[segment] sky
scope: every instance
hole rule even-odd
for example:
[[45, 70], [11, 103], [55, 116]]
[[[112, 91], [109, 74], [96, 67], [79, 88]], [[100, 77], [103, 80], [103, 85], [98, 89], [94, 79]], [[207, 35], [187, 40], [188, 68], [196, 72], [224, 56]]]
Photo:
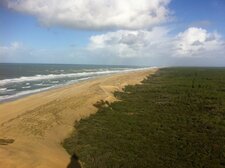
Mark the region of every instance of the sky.
[[117, 0], [69, 0], [65, 1], [59, 0], [0, 0], [0, 63], [54, 63], [77, 64], [94, 64], [133, 65], [156, 66], [225, 66], [225, 0]]

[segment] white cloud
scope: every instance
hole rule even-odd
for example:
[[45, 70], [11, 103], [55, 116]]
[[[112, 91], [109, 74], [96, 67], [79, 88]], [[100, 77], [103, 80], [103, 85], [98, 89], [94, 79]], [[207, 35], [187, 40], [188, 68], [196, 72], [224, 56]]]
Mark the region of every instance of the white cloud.
[[10, 55], [17, 52], [22, 49], [23, 49], [23, 47], [22, 43], [17, 42], [13, 42], [8, 45], [0, 45], [0, 56], [6, 55]]
[[189, 28], [183, 32], [179, 33], [176, 38], [175, 43], [176, 56], [182, 56], [180, 57], [187, 56], [185, 57], [200, 56], [204, 56], [204, 54], [206, 55], [213, 54], [213, 55], [222, 50], [224, 50], [224, 42], [219, 34], [215, 32], [213, 33], [211, 33], [206, 30], [201, 28], [191, 27]]
[[[125, 30], [121, 30], [113, 32], [109, 32], [105, 34], [93, 36], [90, 39], [90, 43], [88, 47], [89, 50], [93, 51], [97, 50], [100, 51], [104, 51], [103, 53], [107, 52], [114, 56], [124, 58], [124, 57], [128, 58], [135, 57], [149, 57], [158, 55], [162, 55], [164, 52], [168, 47], [168, 42], [169, 38], [168, 33], [168, 29], [161, 27], [156, 27], [151, 30], [137, 30], [133, 31]], [[165, 48], [162, 51], [161, 48]]]
[[121, 30], [113, 32], [109, 32], [104, 34], [92, 36], [90, 39], [90, 43], [88, 49], [92, 54], [96, 53], [96, 55], [104, 55], [107, 57], [114, 57], [118, 59], [127, 59], [127, 60], [135, 58], [138, 59], [146, 59], [155, 60], [153, 59], [169, 60], [170, 59], [175, 61], [184, 58], [201, 58], [203, 59], [209, 57], [224, 57], [225, 47], [225, 42], [218, 33], [211, 33], [204, 29], [192, 27], [182, 32], [172, 36], [168, 28], [164, 27], [156, 27], [150, 30], [137, 30], [133, 31], [125, 30]]
[[[21, 43], [16, 42], [12, 43], [7, 46], [0, 46], [0, 62], [8, 56], [20, 55], [17, 59], [28, 58], [32, 62], [34, 58], [38, 61], [43, 60], [43, 62], [54, 62], [56, 58], [60, 62], [66, 61], [71, 62], [72, 56], [76, 63], [91, 63], [114, 64], [149, 64], [149, 62], [158, 64], [166, 63], [176, 65], [179, 61], [183, 64], [201, 64], [213, 62], [220, 62], [217, 60], [224, 60], [225, 56], [225, 42], [221, 35], [216, 32], [212, 32], [198, 27], [207, 27], [212, 23], [208, 20], [204, 20], [193, 23], [191, 27], [173, 36], [168, 27], [162, 27], [162, 23], [168, 22], [171, 17], [171, 11], [167, 8], [171, 0], [94, 0], [68, 0], [64, 1], [60, 0], [5, 0], [9, 8], [14, 10], [35, 16], [44, 26], [60, 26], [78, 29], [103, 29], [107, 30], [111, 29], [112, 32], [108, 32], [98, 35], [91, 36], [89, 44], [83, 48], [76, 47], [71, 51], [63, 51], [59, 52], [46, 50], [45, 52], [34, 49], [25, 49]], [[83, 59], [85, 62], [78, 62]], [[68, 55], [67, 59], [64, 55]]]
[[148, 28], [162, 23], [168, 21], [170, 13], [167, 7], [170, 1], [171, 0], [104, 0], [65, 0], [67, 1], [58, 0], [6, 0], [9, 8], [13, 9], [20, 12], [24, 12], [33, 15], [37, 17], [41, 23], [47, 26], [56, 25], [64, 26], [73, 28], [90, 29], [110, 29], [114, 28], [125, 29], [129, 29]]
[[33, 62], [70, 63], [106, 64], [147, 65], [199, 65], [209, 66], [207, 65], [217, 65], [224, 66], [225, 54], [225, 42], [219, 34], [214, 32], [210, 32], [204, 29], [192, 27], [173, 36], [167, 27], [155, 27], [150, 30], [118, 30], [113, 32], [109, 32], [98, 35], [91, 36], [89, 43], [87, 46], [81, 48], [77, 47], [73, 48], [65, 48], [65, 46], [60, 49], [59, 48], [48, 50], [50, 49], [31, 49], [24, 47], [21, 43], [15, 42], [7, 46], [0, 46], [0, 62], [12, 62], [12, 60], [17, 60], [17, 62]]

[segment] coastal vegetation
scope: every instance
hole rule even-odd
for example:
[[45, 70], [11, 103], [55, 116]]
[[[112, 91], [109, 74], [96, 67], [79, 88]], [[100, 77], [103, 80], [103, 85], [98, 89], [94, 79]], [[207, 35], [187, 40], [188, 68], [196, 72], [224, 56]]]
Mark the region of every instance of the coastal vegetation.
[[75, 123], [75, 130], [69, 138], [65, 139], [63, 145], [69, 154], [77, 156], [83, 167], [92, 168], [106, 167], [149, 168], [167, 167], [180, 168], [200, 167], [209, 168], [220, 168], [225, 167], [225, 68], [164, 68], [159, 70], [156, 74], [150, 76], [143, 80], [141, 84], [133, 86], [126, 86], [123, 92], [114, 92], [115, 96], [119, 101], [111, 103], [101, 101], [94, 104], [98, 108], [98, 112], [85, 119]]

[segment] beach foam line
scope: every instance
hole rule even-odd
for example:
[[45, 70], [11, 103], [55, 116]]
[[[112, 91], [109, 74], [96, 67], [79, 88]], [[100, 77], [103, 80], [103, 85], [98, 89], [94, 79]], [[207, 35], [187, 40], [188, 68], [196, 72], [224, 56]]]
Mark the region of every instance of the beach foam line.
[[33, 85], [40, 86], [45, 86], [45, 84], [41, 83], [37, 83], [39, 84], [35, 84]]
[[0, 93], [2, 91], [6, 91], [8, 89], [6, 88], [0, 88]]
[[45, 80], [54, 79], [58, 79], [68, 77], [68, 78], [77, 77], [85, 77], [92, 76], [103, 75], [116, 73], [123, 72], [128, 72], [130, 71], [143, 70], [147, 68], [137, 68], [139, 69], [135, 69], [117, 70], [108, 70], [104, 71], [86, 72], [75, 73], [61, 74], [54, 74], [42, 75], [28, 76], [24, 76], [17, 78], [6, 79], [0, 80], [0, 86], [3, 86], [8, 84], [17, 83], [27, 82], [34, 81]]
[[[48, 86], [50, 87], [46, 87], [32, 90], [21, 91], [17, 93], [10, 95], [8, 95], [0, 96], [0, 102], [2, 102], [10, 100], [15, 99], [28, 95], [44, 91], [68, 85], [73, 84], [78, 82], [87, 80], [95, 78], [97, 76], [87, 76], [89, 77], [85, 77], [78, 79], [71, 80], [66, 83], [62, 84], [60, 84], [49, 86], [49, 84], [45, 84], [41, 83], [37, 84], [34, 85], [44, 86]], [[108, 71], [106, 72], [108, 73], [99, 73], [103, 75], [116, 73], [123, 72], [139, 71], [144, 70], [150, 69], [156, 67], [151, 67], [149, 68], [144, 68], [132, 69], [120, 71], [113, 71], [113, 73]], [[14, 91], [17, 89], [7, 89], [7, 91]], [[26, 87], [26, 86], [22, 88], [28, 88], [29, 86]]]
[[[72, 80], [64, 84], [52, 85], [54, 86], [47, 87], [31, 90], [21, 91], [17, 93], [12, 95], [8, 95], [0, 96], [0, 102], [6, 101], [9, 100], [18, 98], [24, 96], [40, 92], [48, 90], [55, 88], [57, 88], [61, 86], [65, 86], [71, 84], [82, 81], [94, 78], [95, 77], [87, 77], [85, 78], [78, 79], [76, 80]], [[5, 91], [14, 91], [17, 89], [8, 89]], [[49, 83], [48, 85], [43, 84], [43, 85], [40, 86], [49, 86]], [[30, 88], [30, 86], [24, 87], [21, 88]]]
[[56, 84], [54, 83], [59, 83], [59, 81], [51, 81], [51, 83]]
[[4, 88], [0, 88], [0, 93], [11, 92], [11, 91], [15, 91], [17, 89], [12, 89]]
[[31, 88], [31, 86], [23, 86], [25, 87], [21, 87], [24, 89]]
[[17, 89], [8, 89], [5, 91], [9, 92], [14, 91]]
[[31, 94], [36, 93], [43, 91], [48, 90], [54, 87], [55, 86], [51, 86], [51, 87], [42, 88], [40, 89], [30, 90], [22, 91], [12, 95], [8, 95], [0, 96], [0, 102], [5, 101], [12, 99], [13, 99], [23, 96]]

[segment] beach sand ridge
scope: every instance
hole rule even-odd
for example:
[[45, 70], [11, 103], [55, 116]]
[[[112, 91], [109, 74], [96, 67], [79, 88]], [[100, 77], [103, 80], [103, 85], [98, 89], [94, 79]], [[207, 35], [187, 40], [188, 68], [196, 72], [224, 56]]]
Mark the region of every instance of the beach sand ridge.
[[129, 84], [132, 85], [140, 83], [147, 75], [154, 73], [158, 69], [149, 69], [151, 70], [146, 70], [122, 73], [101, 77], [87, 81], [85, 81], [72, 85], [32, 95], [10, 102], [0, 104], [0, 141], [7, 142], [0, 144], [0, 167], [9, 168], [13, 168], [17, 167], [22, 168], [34, 167], [43, 168], [47, 168], [51, 167], [58, 168], [65, 168], [70, 161], [70, 157], [61, 145], [61, 142], [71, 133], [74, 128], [74, 122], [77, 122], [81, 119], [95, 113], [98, 110], [93, 106], [98, 100], [103, 100], [111, 102], [116, 100], [112, 93], [115, 91], [121, 91], [123, 87]]

